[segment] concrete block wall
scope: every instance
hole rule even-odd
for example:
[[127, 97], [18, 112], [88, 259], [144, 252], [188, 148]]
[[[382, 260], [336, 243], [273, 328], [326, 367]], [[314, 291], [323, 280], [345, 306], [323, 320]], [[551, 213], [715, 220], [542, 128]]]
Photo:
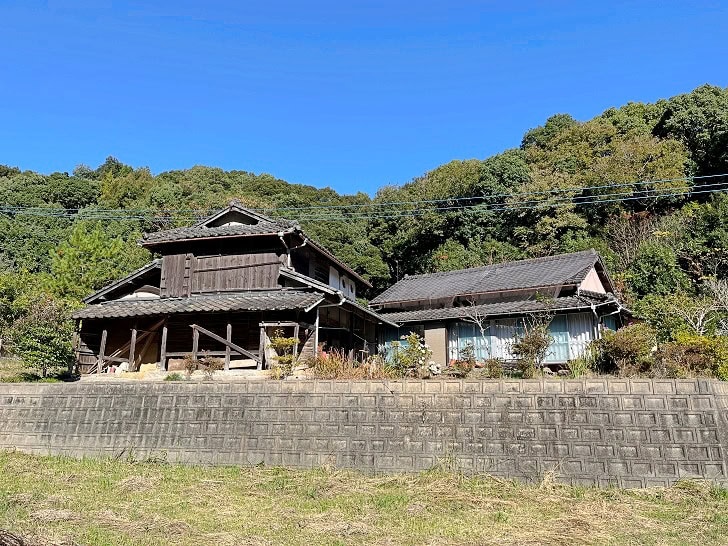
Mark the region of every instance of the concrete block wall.
[[637, 487], [669, 485], [682, 478], [702, 478], [728, 485], [728, 384], [709, 380], [644, 380], [592, 379], [585, 380], [417, 381], [293, 381], [112, 383], [98, 382], [67, 384], [0, 384], [0, 447], [42, 454], [66, 454], [76, 456], [115, 456], [126, 452], [138, 457], [161, 456], [171, 461], [208, 464], [263, 464], [306, 468], [327, 465], [381, 472], [425, 470], [441, 463], [464, 470], [535, 481], [552, 471], [559, 480], [574, 484]]

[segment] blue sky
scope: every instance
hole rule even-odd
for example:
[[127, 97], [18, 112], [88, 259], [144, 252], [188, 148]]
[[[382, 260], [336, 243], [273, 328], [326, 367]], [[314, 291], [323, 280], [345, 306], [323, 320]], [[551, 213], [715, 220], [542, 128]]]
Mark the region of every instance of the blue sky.
[[148, 166], [155, 173], [199, 164], [273, 174], [288, 181], [331, 187], [341, 192], [372, 192], [385, 183], [401, 184], [451, 159], [483, 158], [519, 144], [523, 133], [559, 111], [584, 120], [628, 101], [650, 101], [688, 91], [704, 83], [728, 86], [728, 5], [720, 2], [548, 2], [314, 1], [117, 1], [49, 0], [44, 2], [0, 0], [0, 163], [43, 172], [70, 171], [80, 162], [95, 167], [110, 154], [133, 166]]

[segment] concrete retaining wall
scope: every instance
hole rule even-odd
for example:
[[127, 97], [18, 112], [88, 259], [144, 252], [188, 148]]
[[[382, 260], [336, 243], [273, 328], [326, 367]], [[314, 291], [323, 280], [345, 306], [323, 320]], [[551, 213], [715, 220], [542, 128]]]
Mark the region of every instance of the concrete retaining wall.
[[728, 384], [705, 380], [596, 380], [408, 381], [293, 381], [113, 383], [89, 382], [70, 384], [0, 384], [0, 448], [16, 448], [29, 453], [110, 456], [131, 450], [137, 456], [155, 455], [189, 463], [284, 465], [294, 467], [329, 465], [372, 471], [417, 471], [453, 461], [466, 472], [485, 472], [504, 477], [538, 479], [549, 471], [568, 483], [639, 487], [670, 484], [681, 478], [704, 478], [728, 485]]

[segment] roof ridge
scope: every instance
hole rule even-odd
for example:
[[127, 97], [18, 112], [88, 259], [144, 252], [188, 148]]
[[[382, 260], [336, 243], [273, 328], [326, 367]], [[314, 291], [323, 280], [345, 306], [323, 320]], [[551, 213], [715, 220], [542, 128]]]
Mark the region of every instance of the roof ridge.
[[547, 261], [579, 255], [592, 255], [597, 257], [599, 253], [593, 248], [569, 253], [563, 253], [554, 255], [537, 257], [501, 262], [468, 268], [446, 271], [408, 275], [402, 278], [399, 282], [406, 279], [442, 276], [466, 272], [474, 272], [490, 268], [495, 269], [510, 266], [516, 264], [538, 263], [539, 262]]

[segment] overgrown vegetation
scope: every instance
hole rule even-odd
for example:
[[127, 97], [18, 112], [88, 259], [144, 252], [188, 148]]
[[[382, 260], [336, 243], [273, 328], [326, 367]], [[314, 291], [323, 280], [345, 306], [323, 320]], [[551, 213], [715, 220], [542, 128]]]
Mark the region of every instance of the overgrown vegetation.
[[324, 354], [320, 353], [314, 358], [308, 359], [305, 363], [313, 372], [314, 377], [318, 379], [395, 379], [399, 377], [397, 371], [390, 366], [380, 356], [371, 356], [364, 362], [358, 362], [347, 357], [343, 351], [333, 350]]
[[[372, 282], [375, 294], [406, 274], [445, 270], [596, 247], [602, 253], [624, 301], [655, 328], [659, 342], [677, 342], [671, 321], [697, 319], [710, 285], [728, 279], [728, 176], [728, 89], [705, 85], [689, 93], [651, 104], [629, 103], [581, 123], [565, 113], [552, 116], [541, 126], [527, 131], [519, 147], [488, 158], [449, 162], [403, 185], [382, 187], [372, 199], [365, 194], [339, 195], [331, 189], [289, 184], [270, 175], [197, 166], [187, 170], [152, 174], [148, 169], [130, 167], [111, 157], [95, 170], [81, 165], [71, 173], [40, 174], [0, 165], [0, 318], [0, 336], [5, 352], [15, 324], [33, 312], [33, 302], [50, 300], [66, 311], [48, 326], [64, 335], [67, 315], [81, 297], [147, 262], [152, 256], [135, 244], [141, 233], [193, 223], [203, 211], [221, 207], [232, 198], [279, 215], [299, 220], [307, 231]], [[63, 360], [65, 349], [51, 339], [48, 353], [41, 355], [31, 339], [47, 339], [49, 332], [23, 330], [23, 322], [16, 329], [15, 347], [24, 346], [27, 362]], [[695, 334], [713, 339], [726, 333], [726, 306]], [[326, 221], [304, 208], [311, 206], [338, 207], [354, 205], [355, 209], [330, 208]]]
[[294, 350], [300, 343], [299, 339], [295, 337], [286, 337], [285, 333], [283, 329], [276, 329], [270, 340], [269, 346], [275, 351], [276, 355], [270, 364], [271, 372], [271, 376], [277, 379], [282, 379], [291, 375], [296, 360], [296, 356]]
[[107, 544], [135, 546], [165, 545], [314, 544], [506, 544], [675, 544], [723, 545], [728, 534], [728, 491], [697, 482], [683, 482], [669, 489], [623, 490], [560, 486], [549, 480], [530, 485], [486, 477], [467, 478], [457, 473], [435, 470], [419, 474], [375, 476], [330, 469], [299, 471], [259, 467], [194, 467], [145, 462], [38, 457], [6, 452], [0, 454], [0, 529], [7, 529], [37, 544]]
[[538, 370], [542, 370], [544, 361], [548, 355], [549, 347], [553, 339], [548, 328], [553, 316], [549, 314], [525, 316], [522, 325], [522, 332], [516, 334], [510, 349], [515, 358], [522, 377], [528, 379], [533, 378]]
[[402, 342], [396, 341], [392, 342], [392, 346], [390, 354], [386, 355], [387, 361], [390, 366], [399, 377], [408, 377], [427, 378], [436, 373], [434, 362], [431, 361], [432, 351], [421, 336], [414, 332], [410, 332], [408, 335], [402, 336]]

